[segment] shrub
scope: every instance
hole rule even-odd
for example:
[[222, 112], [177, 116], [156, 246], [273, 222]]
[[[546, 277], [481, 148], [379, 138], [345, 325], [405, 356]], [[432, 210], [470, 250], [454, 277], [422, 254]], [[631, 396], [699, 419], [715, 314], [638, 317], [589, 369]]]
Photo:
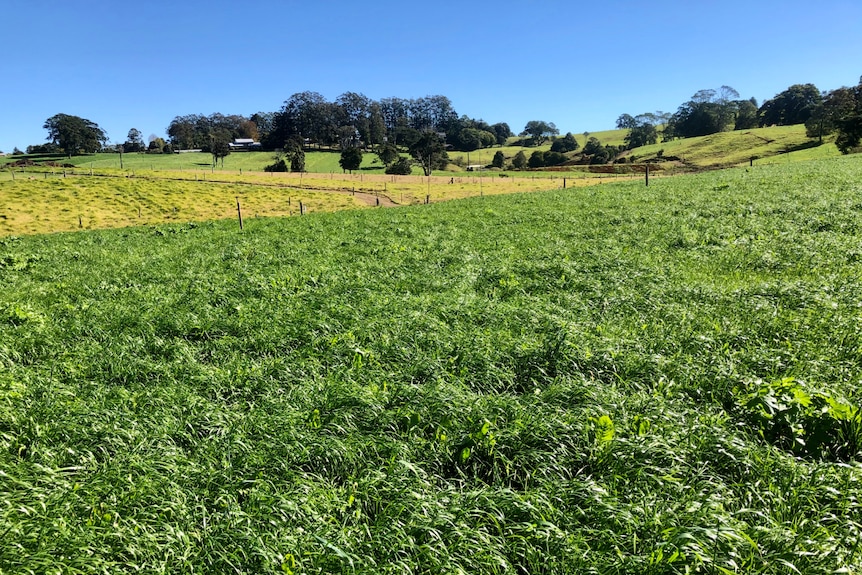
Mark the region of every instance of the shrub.
[[519, 151], [514, 157], [512, 161], [512, 167], [516, 170], [523, 170], [527, 165], [527, 160], [526, 156], [523, 151]]
[[567, 159], [562, 153], [554, 151], [546, 151], [543, 155], [543, 161], [545, 166], [556, 166], [564, 163]]
[[392, 175], [410, 175], [412, 172], [412, 161], [408, 158], [402, 157], [386, 168], [385, 173]]
[[528, 164], [530, 168], [539, 168], [545, 166], [544, 159], [544, 152], [536, 150], [532, 153], [529, 159]]
[[505, 157], [502, 151], [497, 151], [494, 155], [491, 165], [496, 168], [503, 168], [505, 160]]
[[264, 172], [287, 172], [288, 168], [287, 164], [283, 158], [277, 158], [273, 164], [268, 165], [264, 167]]

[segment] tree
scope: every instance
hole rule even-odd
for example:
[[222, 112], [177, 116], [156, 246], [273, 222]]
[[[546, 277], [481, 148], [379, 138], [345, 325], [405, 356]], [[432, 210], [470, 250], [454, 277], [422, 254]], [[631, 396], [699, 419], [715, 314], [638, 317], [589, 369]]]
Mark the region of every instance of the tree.
[[568, 132], [564, 137], [554, 140], [551, 146], [551, 151], [562, 153], [565, 153], [577, 150], [579, 145], [571, 132]]
[[400, 157], [384, 170], [386, 174], [395, 175], [410, 175], [412, 172], [412, 161], [406, 157]]
[[531, 155], [528, 161], [528, 166], [533, 169], [540, 168], [544, 166], [544, 152], [537, 150], [531, 153]]
[[791, 86], [763, 104], [759, 110], [760, 126], [777, 125], [792, 125], [805, 123], [810, 117], [815, 108], [822, 102], [822, 96], [819, 90], [812, 84], [797, 84]]
[[839, 120], [852, 113], [856, 104], [856, 99], [852, 88], [842, 87], [825, 93], [820, 104], [812, 110], [812, 114], [805, 123], [807, 136], [812, 138], [817, 137], [821, 143], [824, 136], [828, 135], [837, 130]]
[[599, 139], [595, 137], [589, 137], [583, 148], [583, 154], [590, 156], [595, 154], [602, 150], [603, 148]]
[[163, 153], [166, 143], [164, 139], [157, 137], [153, 137], [150, 141], [147, 149], [149, 153]]
[[394, 162], [400, 157], [397, 149], [393, 144], [386, 143], [379, 147], [377, 154], [386, 167], [390, 166]]
[[443, 141], [437, 132], [431, 131], [425, 131], [420, 135], [419, 139], [410, 146], [409, 151], [412, 157], [419, 163], [423, 170], [425, 176], [430, 176], [434, 168], [439, 169], [445, 166], [448, 161], [448, 156], [445, 151]]
[[559, 134], [559, 131], [553, 122], [547, 122], [534, 120], [527, 123], [521, 135], [524, 136], [529, 135], [534, 141], [536, 145], [540, 145], [550, 137]]
[[626, 113], [619, 116], [616, 122], [616, 129], [632, 129], [636, 124], [634, 117]]
[[463, 128], [458, 135], [458, 149], [465, 151], [472, 151], [482, 147], [482, 131], [472, 128]]
[[342, 150], [339, 164], [343, 170], [348, 170], [352, 175], [352, 172], [360, 167], [363, 155], [361, 149], [354, 147], [350, 147]]
[[126, 141], [123, 145], [123, 151], [127, 153], [139, 152], [144, 149], [143, 138], [141, 132], [135, 128], [129, 130]]
[[552, 151], [545, 151], [543, 154], [543, 163], [545, 167], [552, 166], [556, 166], [564, 163], [567, 158], [562, 153], [551, 150]]
[[494, 155], [491, 165], [496, 168], [502, 169], [504, 167], [505, 159], [503, 152], [498, 150]]
[[626, 149], [631, 149], [642, 146], [656, 143], [658, 138], [658, 134], [655, 126], [650, 123], [641, 123], [633, 126], [625, 137]]
[[853, 151], [859, 146], [862, 139], [862, 77], [859, 84], [851, 90], [854, 101], [853, 107], [847, 110], [845, 114], [836, 121], [838, 134], [836, 138], [836, 145], [844, 155]]
[[496, 136], [497, 144], [501, 146], [505, 144], [508, 138], [514, 135], [511, 130], [507, 123], [503, 122], [504, 123], [494, 123], [491, 127]]
[[707, 135], [727, 130], [732, 126], [735, 118], [736, 103], [728, 98], [738, 94], [730, 86], [722, 86], [719, 91], [710, 89], [700, 90], [694, 94], [690, 100], [679, 107], [676, 113], [669, 118], [665, 130], [665, 139], [671, 139], [675, 137], [691, 137]]
[[210, 152], [213, 158], [213, 166], [214, 168], [220, 159], [222, 167], [224, 166], [224, 158], [230, 154], [230, 133], [224, 130], [214, 130], [211, 136]]
[[305, 154], [302, 139], [297, 135], [288, 139], [283, 146], [285, 158], [289, 159], [290, 165], [290, 170], [293, 172], [305, 172]]
[[513, 168], [517, 170], [522, 170], [526, 167], [528, 162], [526, 156], [522, 150], [513, 157], [512, 164]]
[[737, 101], [736, 120], [735, 118], [734, 130], [742, 130], [756, 128], [758, 125], [758, 108], [756, 98], [752, 98], [748, 100], [741, 100]]
[[47, 119], [43, 126], [48, 131], [49, 135], [47, 139], [60, 148], [70, 156], [80, 153], [93, 153], [101, 149], [108, 141], [106, 133], [97, 124], [86, 119], [61, 113]]

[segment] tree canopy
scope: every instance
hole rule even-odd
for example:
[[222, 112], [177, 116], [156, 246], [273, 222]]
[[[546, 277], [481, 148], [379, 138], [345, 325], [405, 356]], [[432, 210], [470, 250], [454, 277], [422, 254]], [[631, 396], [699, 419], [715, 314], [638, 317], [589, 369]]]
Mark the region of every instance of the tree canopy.
[[345, 148], [341, 153], [341, 156], [339, 160], [339, 164], [342, 169], [350, 172], [351, 173], [359, 168], [361, 164], [363, 156], [362, 151], [358, 148], [354, 147]]
[[521, 134], [523, 136], [530, 136], [538, 146], [540, 145], [545, 141], [552, 136], [558, 135], [559, 131], [553, 122], [548, 122], [536, 120], [532, 120], [527, 122], [524, 129]]
[[95, 122], [79, 117], [60, 113], [48, 118], [42, 127], [48, 130], [49, 135], [47, 139], [57, 146], [70, 156], [82, 153], [93, 153], [99, 151], [106, 144], [108, 139], [106, 133]]
[[795, 84], [763, 103], [758, 112], [761, 126], [776, 125], [792, 125], [805, 123], [810, 117], [812, 113], [822, 101], [822, 95], [815, 85], [810, 84]]
[[421, 134], [419, 138], [410, 148], [410, 154], [421, 166], [425, 176], [430, 176], [433, 170], [444, 168], [448, 160], [448, 156], [445, 151], [443, 141], [437, 132], [430, 131], [426, 131]]

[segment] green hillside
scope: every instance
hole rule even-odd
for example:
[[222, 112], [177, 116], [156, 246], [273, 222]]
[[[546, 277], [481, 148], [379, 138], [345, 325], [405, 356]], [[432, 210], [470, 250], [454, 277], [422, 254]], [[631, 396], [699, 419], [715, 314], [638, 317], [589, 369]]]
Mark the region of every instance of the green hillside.
[[826, 158], [841, 155], [830, 137], [820, 146], [818, 141], [807, 137], [804, 125], [794, 125], [725, 132], [700, 137], [683, 139], [659, 143], [634, 149], [627, 154], [629, 158], [637, 162], [656, 159], [659, 153], [666, 157], [671, 156], [679, 158], [684, 165], [699, 169], [713, 169], [748, 164], [753, 156], [758, 164], [779, 162], [801, 161], [819, 158]]
[[[749, 163], [749, 159], [754, 155], [760, 162], [795, 161], [830, 157], [840, 155], [831, 137], [822, 145], [807, 137], [803, 125], [795, 125], [726, 132], [701, 137], [662, 142], [629, 151], [623, 155], [637, 162], [657, 159], [659, 154], [680, 159], [679, 166], [697, 170], [722, 168]], [[206, 153], [156, 154], [135, 153], [122, 155], [123, 166], [126, 171], [163, 170], [206, 171], [211, 169], [212, 156]], [[548, 151], [552, 145], [550, 141], [540, 146], [526, 147], [512, 145], [481, 149], [470, 152], [451, 151], [449, 155], [452, 160], [463, 165], [489, 165], [497, 152], [502, 151], [508, 163], [520, 151], [528, 157], [535, 151]], [[235, 152], [225, 158], [223, 168], [220, 163], [216, 171], [261, 171], [275, 159], [272, 152]], [[96, 154], [66, 158], [59, 156], [35, 159], [38, 161], [50, 160], [58, 163], [96, 169], [120, 169], [120, 158], [119, 154]], [[306, 168], [308, 172], [325, 173], [341, 173], [338, 151], [306, 151]], [[597, 137], [603, 145], [622, 146], [627, 130], [610, 130], [590, 133], [588, 137]], [[361, 169], [363, 173], [382, 174], [385, 168], [374, 153], [365, 152]], [[584, 134], [576, 134], [575, 138], [582, 148], [586, 140]], [[0, 158], [0, 167], [17, 159], [12, 157]], [[465, 169], [452, 164], [449, 171], [462, 173]], [[414, 168], [414, 174], [421, 174], [420, 168]]]
[[249, 220], [243, 233], [231, 221], [0, 238], [0, 573], [348, 573], [352, 574], [595, 573], [850, 574], [862, 571], [862, 447], [860, 319], [862, 292], [862, 157], [855, 156], [657, 179], [647, 188], [638, 180], [540, 193], [504, 195], [409, 207]]

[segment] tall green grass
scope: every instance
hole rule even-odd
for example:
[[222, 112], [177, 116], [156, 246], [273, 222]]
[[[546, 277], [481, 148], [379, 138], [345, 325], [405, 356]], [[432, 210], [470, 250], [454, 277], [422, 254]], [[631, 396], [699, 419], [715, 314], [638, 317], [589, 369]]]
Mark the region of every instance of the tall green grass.
[[488, 197], [409, 208], [252, 220], [242, 233], [226, 222], [0, 239], [0, 573], [858, 573], [862, 480], [859, 454], [862, 161], [843, 159], [682, 177], [531, 194]]

